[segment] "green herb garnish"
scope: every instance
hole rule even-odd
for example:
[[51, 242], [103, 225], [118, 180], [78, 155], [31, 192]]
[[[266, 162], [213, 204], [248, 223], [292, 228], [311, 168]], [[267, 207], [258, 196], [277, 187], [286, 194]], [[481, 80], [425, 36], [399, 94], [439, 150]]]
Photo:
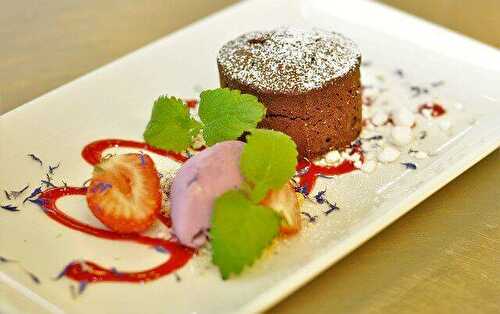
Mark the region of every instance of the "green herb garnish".
[[210, 146], [222, 141], [238, 139], [244, 132], [255, 128], [264, 116], [266, 111], [264, 105], [259, 102], [255, 96], [248, 94], [243, 94], [238, 90], [231, 90], [226, 87], [202, 92], [200, 97], [199, 114], [202, 124], [190, 116], [189, 109], [178, 98], [162, 96], [155, 101], [150, 121], [144, 133], [144, 138], [147, 143], [158, 148], [180, 152], [186, 150], [192, 143], [195, 136], [201, 131], [206, 144]]
[[244, 147], [241, 157], [240, 163], [240, 167], [245, 178], [251, 187], [250, 198], [253, 202], [258, 202], [262, 200], [270, 189], [276, 189], [281, 187], [294, 175], [297, 162], [297, 154], [296, 145], [290, 137], [280, 132], [271, 130], [261, 129], [257, 129], [252, 131], [251, 135], [247, 137], [247, 143]]
[[208, 146], [223, 141], [236, 139], [245, 132], [256, 127], [258, 122], [260, 122], [264, 116], [266, 111], [264, 105], [259, 102], [256, 96], [248, 94], [243, 94], [238, 90], [231, 90], [227, 88], [208, 90], [202, 92], [200, 98], [199, 115], [203, 124], [203, 136]]
[[213, 253], [213, 263], [219, 267], [223, 279], [227, 279], [232, 274], [238, 274], [248, 265], [252, 264], [279, 233], [282, 217], [272, 209], [258, 204], [271, 190], [280, 188], [294, 175], [298, 155], [295, 144], [290, 137], [280, 132], [255, 128], [265, 115], [265, 107], [254, 96], [225, 88], [202, 91], [198, 111], [201, 123], [191, 117], [188, 109], [181, 100], [173, 97], [161, 97], [155, 101], [151, 118], [144, 134], [145, 141], [153, 146], [178, 152], [186, 150], [192, 143], [194, 138], [201, 133], [208, 146], [224, 141], [238, 139], [244, 132], [251, 132], [241, 154], [240, 168], [245, 180], [240, 189], [227, 192], [216, 199], [213, 210], [210, 234]]
[[190, 116], [189, 109], [185, 106], [181, 100], [174, 97], [160, 96], [154, 103], [151, 118], [143, 135], [146, 142], [151, 145], [162, 149], [180, 152], [185, 150], [191, 145], [194, 136], [198, 134], [202, 125]]
[[227, 279], [232, 274], [237, 274], [241, 273], [245, 266], [250, 265], [261, 255], [263, 251], [272, 241], [278, 235], [281, 220], [280, 216], [270, 208], [252, 203], [241, 191], [232, 190], [227, 192], [218, 198], [215, 202], [210, 233], [213, 252], [213, 263], [219, 267], [223, 279]]

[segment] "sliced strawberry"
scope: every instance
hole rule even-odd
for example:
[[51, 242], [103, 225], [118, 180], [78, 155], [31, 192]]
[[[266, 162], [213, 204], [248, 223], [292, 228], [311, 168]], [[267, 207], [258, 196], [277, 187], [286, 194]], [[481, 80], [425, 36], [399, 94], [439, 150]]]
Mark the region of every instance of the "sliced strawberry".
[[301, 227], [301, 218], [299, 209], [300, 207], [296, 192], [291, 184], [287, 183], [282, 188], [275, 190], [271, 190], [265, 198], [260, 203], [273, 209], [284, 218], [280, 230], [281, 234], [293, 234], [299, 231]]
[[159, 178], [153, 161], [148, 155], [140, 154], [126, 154], [113, 156], [103, 161], [94, 168], [93, 175], [86, 195], [88, 206], [97, 218], [106, 226], [119, 233], [133, 233], [145, 231], [155, 220], [161, 206], [161, 195]]

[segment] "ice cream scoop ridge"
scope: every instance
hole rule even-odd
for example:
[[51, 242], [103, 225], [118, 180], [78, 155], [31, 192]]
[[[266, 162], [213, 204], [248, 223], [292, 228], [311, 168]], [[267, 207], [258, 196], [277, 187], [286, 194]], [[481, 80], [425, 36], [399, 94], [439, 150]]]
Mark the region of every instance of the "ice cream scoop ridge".
[[226, 141], [214, 145], [197, 154], [188, 160], [178, 172], [172, 184], [171, 191], [171, 212], [172, 224], [174, 233], [181, 243], [187, 246], [197, 248], [204, 244], [207, 240], [207, 234], [210, 226], [213, 204], [216, 198], [231, 189], [238, 189], [243, 181], [240, 171], [240, 156], [243, 149], [244, 143], [237, 141]]

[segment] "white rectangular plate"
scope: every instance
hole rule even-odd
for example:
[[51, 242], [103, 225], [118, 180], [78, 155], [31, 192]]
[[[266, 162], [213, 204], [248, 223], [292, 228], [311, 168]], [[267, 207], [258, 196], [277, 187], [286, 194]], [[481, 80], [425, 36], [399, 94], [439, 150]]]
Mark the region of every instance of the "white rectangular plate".
[[[206, 257], [196, 257], [178, 272], [182, 280], [178, 283], [172, 275], [143, 285], [107, 283], [92, 284], [80, 297], [72, 298], [68, 287], [74, 283], [65, 278], [57, 281], [51, 279], [69, 262], [80, 257], [123, 269], [143, 269], [163, 260], [166, 256], [141, 246], [98, 239], [66, 228], [47, 218], [40, 209], [29, 203], [18, 212], [0, 211], [0, 256], [18, 260], [21, 265], [0, 262], [0, 312], [137, 313], [218, 313], [255, 312], [268, 308], [360, 245], [497, 147], [500, 141], [500, 57], [497, 50], [420, 20], [372, 2], [312, 0], [274, 1], [255, 0], [239, 4], [173, 34], [3, 115], [0, 119], [0, 189], [15, 189], [28, 183], [35, 188], [45, 170], [25, 157], [32, 152], [51, 163], [62, 163], [55, 179], [79, 185], [89, 177], [91, 169], [80, 157], [81, 148], [89, 142], [103, 138], [140, 139], [149, 116], [153, 100], [162, 93], [190, 98], [196, 95], [194, 89], [218, 87], [218, 78], [215, 60], [218, 49], [225, 41], [251, 30], [269, 29], [283, 25], [316, 26], [336, 30], [352, 38], [360, 45], [364, 59], [373, 65], [363, 70], [363, 81], [377, 80], [383, 73], [388, 100], [413, 108], [420, 102], [436, 97], [447, 105], [452, 128], [444, 133], [435, 128], [422, 147], [436, 154], [420, 162], [417, 171], [407, 171], [398, 163], [379, 167], [370, 175], [358, 171], [332, 180], [321, 179], [316, 189], [327, 188], [329, 198], [336, 201], [341, 209], [326, 217], [322, 212], [324, 208], [306, 202], [304, 210], [319, 216], [316, 223], [307, 225], [301, 234], [280, 243], [254, 266], [236, 278], [224, 282]], [[442, 80], [446, 83], [428, 95], [412, 99], [406, 88], [412, 83], [420, 85]], [[64, 202], [78, 219], [97, 224], [86, 209], [83, 198]], [[401, 82], [392, 76], [394, 69], [404, 69], [406, 76]], [[28, 269], [40, 278], [41, 284], [35, 284], [21, 268]], [[410, 159], [403, 153], [401, 161]], [[2, 194], [1, 203], [7, 203]]]

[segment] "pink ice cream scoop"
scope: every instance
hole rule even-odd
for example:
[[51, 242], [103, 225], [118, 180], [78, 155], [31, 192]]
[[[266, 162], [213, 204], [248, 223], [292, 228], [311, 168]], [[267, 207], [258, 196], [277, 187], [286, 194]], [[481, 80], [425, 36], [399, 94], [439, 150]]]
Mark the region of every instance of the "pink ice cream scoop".
[[239, 167], [240, 157], [244, 143], [237, 141], [225, 141], [204, 150], [188, 160], [177, 173], [173, 181], [171, 189], [171, 214], [173, 231], [182, 244], [192, 247], [199, 247], [206, 242], [206, 235], [210, 225], [214, 200], [228, 190], [239, 188], [243, 180]]

